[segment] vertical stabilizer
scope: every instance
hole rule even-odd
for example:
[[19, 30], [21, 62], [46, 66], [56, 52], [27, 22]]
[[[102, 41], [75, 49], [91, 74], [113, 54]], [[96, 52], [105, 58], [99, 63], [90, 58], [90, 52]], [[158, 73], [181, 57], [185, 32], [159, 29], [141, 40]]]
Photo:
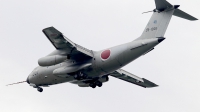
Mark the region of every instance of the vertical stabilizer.
[[153, 10], [153, 14], [147, 25], [142, 34], [138, 39], [149, 38], [164, 37], [164, 35], [171, 19], [172, 15], [174, 15], [185, 19], [192, 20], [197, 20], [197, 19], [190, 15], [178, 9], [179, 5], [172, 5], [168, 2], [165, 0], [155, 0], [156, 9]]
[[157, 12], [154, 12], [146, 27], [141, 36], [139, 39], [146, 38], [162, 37], [164, 37], [164, 35], [165, 33], [171, 18], [174, 12], [174, 9], [172, 9], [172, 10], [160, 12], [161, 13]]

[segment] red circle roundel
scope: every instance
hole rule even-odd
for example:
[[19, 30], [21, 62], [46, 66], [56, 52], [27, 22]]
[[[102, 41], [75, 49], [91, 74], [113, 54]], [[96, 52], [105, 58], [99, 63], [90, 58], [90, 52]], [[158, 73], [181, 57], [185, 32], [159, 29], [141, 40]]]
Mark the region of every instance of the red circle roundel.
[[101, 53], [101, 58], [104, 60], [108, 59], [110, 56], [110, 52], [111, 54], [110, 50], [106, 50]]

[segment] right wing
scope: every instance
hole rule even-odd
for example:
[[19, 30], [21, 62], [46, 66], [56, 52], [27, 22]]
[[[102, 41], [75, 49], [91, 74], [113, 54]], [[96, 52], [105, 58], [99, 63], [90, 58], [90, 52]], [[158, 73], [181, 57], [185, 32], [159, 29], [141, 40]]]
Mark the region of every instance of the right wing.
[[147, 80], [148, 79], [141, 78], [130, 73], [124, 70], [120, 69], [119, 69], [114, 72], [110, 74], [112, 76], [119, 79], [132, 83], [137, 85], [140, 86], [147, 88], [159, 86], [155, 84], [154, 83]]

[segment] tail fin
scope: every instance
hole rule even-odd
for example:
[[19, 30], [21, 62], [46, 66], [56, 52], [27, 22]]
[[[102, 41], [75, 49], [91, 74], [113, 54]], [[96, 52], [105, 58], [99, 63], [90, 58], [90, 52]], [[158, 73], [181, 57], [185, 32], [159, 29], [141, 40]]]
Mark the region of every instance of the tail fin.
[[153, 14], [146, 27], [142, 34], [138, 39], [148, 38], [163, 37], [165, 33], [172, 16], [173, 15], [186, 19], [191, 20], [199, 20], [194, 17], [178, 9], [179, 5], [174, 5], [174, 6], [170, 4], [170, 3], [165, 0], [155, 0], [156, 9], [153, 10]]

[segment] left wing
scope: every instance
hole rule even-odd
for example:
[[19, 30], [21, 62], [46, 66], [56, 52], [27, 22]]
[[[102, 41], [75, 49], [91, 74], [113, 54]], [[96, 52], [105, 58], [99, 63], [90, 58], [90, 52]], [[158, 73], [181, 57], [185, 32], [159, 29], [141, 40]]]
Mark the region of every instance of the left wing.
[[[54, 46], [57, 49], [64, 49], [69, 51], [69, 52], [71, 51], [75, 52], [77, 51], [78, 53], [84, 54], [90, 57], [93, 57], [92, 51], [85, 48], [79, 45], [74, 43], [66, 37], [59, 31], [53, 27], [49, 27], [47, 28], [46, 28], [42, 30], [43, 32]], [[76, 50], [76, 51], [72, 51], [75, 50]]]
[[119, 69], [114, 72], [110, 74], [112, 76], [119, 79], [132, 83], [137, 85], [140, 86], [147, 88], [159, 86], [155, 84], [154, 83], [147, 80], [148, 79], [141, 78], [130, 73], [124, 70], [120, 69]]

